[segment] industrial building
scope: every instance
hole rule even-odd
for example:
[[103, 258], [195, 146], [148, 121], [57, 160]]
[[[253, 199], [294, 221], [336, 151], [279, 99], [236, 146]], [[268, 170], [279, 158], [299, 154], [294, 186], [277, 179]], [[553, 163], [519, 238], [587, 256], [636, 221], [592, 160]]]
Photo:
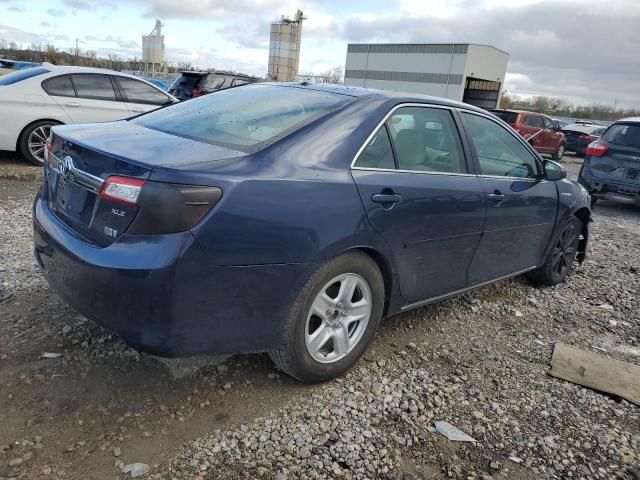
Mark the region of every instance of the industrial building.
[[267, 78], [274, 81], [289, 82], [296, 81], [298, 76], [300, 50], [302, 27], [302, 23], [304, 19], [303, 12], [298, 10], [293, 19], [283, 15], [280, 20], [271, 24], [268, 69]]
[[431, 95], [461, 101], [484, 108], [494, 108], [498, 105], [505, 78], [509, 54], [493, 46], [472, 44], [348, 44], [345, 72], [345, 85]]
[[157, 74], [167, 74], [167, 65], [165, 59], [165, 51], [164, 36], [162, 33], [162, 22], [157, 18], [154, 30], [148, 35], [142, 35], [142, 70], [145, 75], [155, 76]]

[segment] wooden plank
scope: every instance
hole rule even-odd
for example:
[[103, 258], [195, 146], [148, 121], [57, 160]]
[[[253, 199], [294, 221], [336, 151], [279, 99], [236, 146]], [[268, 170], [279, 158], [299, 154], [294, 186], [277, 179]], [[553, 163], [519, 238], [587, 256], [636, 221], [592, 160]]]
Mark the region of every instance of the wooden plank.
[[555, 346], [551, 361], [551, 369], [549, 375], [597, 390], [616, 395], [626, 399], [635, 404], [640, 406], [640, 366], [635, 365], [612, 359], [590, 352], [578, 349], [558, 342]]

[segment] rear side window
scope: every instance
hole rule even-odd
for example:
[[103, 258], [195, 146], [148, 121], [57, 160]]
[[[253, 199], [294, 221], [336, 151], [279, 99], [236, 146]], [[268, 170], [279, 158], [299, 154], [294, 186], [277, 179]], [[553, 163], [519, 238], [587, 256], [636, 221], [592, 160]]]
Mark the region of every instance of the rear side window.
[[536, 115], [525, 115], [523, 122], [523, 124], [534, 127], [539, 128], [544, 128], [544, 121], [543, 117]]
[[81, 98], [112, 101], [116, 101], [116, 95], [110, 78], [108, 75], [96, 74], [75, 74], [71, 77], [77, 93], [77, 97]]
[[54, 96], [74, 97], [76, 96], [74, 88], [69, 75], [63, 75], [46, 80], [42, 83], [42, 87], [47, 94]]
[[515, 112], [501, 111], [490, 111], [499, 118], [507, 123], [511, 124], [515, 124], [517, 121], [518, 115], [519, 114]]
[[351, 96], [302, 88], [267, 85], [250, 85], [245, 88], [220, 90], [192, 101], [185, 102], [152, 112], [137, 118], [132, 121], [145, 127], [193, 140], [225, 146], [243, 151], [253, 151], [277, 137], [282, 137], [323, 114], [354, 100]]
[[463, 113], [463, 117], [478, 159], [481, 174], [489, 176], [531, 178], [536, 178], [538, 171], [537, 162], [529, 150], [512, 134], [499, 124], [481, 116]]
[[117, 77], [117, 80], [124, 95], [127, 101], [133, 103], [157, 105], [163, 105], [170, 102], [169, 98], [161, 92], [149, 85], [141, 81], [124, 77]]
[[382, 126], [378, 131], [359, 156], [355, 164], [356, 167], [367, 168], [395, 169], [395, 164], [391, 144], [386, 126]]
[[11, 85], [30, 78], [47, 73], [49, 73], [49, 70], [39, 67], [35, 67], [33, 68], [29, 68], [17, 71], [0, 77], [0, 86]]
[[449, 110], [424, 107], [403, 107], [396, 110], [358, 157], [354, 166], [364, 168], [380, 168], [389, 169], [394, 168], [394, 154], [397, 161], [397, 168], [401, 170], [420, 172], [447, 173], [466, 173], [467, 170], [460, 139], [455, 123]]
[[466, 166], [458, 132], [449, 110], [424, 107], [404, 107], [397, 109], [387, 122], [395, 149], [399, 169], [404, 170], [450, 173], [466, 173]]
[[626, 124], [613, 124], [606, 132], [601, 139], [613, 145], [627, 147], [640, 148], [640, 125]]

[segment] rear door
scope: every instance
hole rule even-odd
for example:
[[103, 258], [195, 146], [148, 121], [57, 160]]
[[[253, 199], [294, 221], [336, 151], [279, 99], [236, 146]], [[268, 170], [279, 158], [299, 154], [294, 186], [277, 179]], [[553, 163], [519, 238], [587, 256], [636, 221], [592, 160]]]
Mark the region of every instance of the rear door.
[[549, 149], [545, 145], [544, 121], [542, 116], [533, 114], [524, 114], [522, 123], [523, 127], [521, 132], [523, 137], [536, 148], [535, 149], [540, 152], [547, 153]]
[[75, 123], [87, 123], [111, 121], [126, 118], [131, 115], [127, 106], [116, 93], [110, 75], [105, 74], [85, 73], [69, 75], [76, 94], [76, 98], [66, 98], [60, 102], [65, 110]]
[[123, 98], [132, 115], [137, 115], [149, 111], [154, 110], [164, 105], [172, 104], [172, 100], [169, 96], [148, 84], [139, 80], [127, 77], [113, 76], [118, 85]]
[[558, 195], [555, 183], [538, 179], [543, 167], [534, 155], [513, 132], [487, 116], [470, 112], [463, 112], [462, 118], [473, 149], [480, 180], [485, 195], [486, 217], [483, 235], [469, 270], [469, 284], [474, 285], [517, 273], [540, 265], [553, 230], [557, 213]]
[[467, 158], [459, 133], [459, 122], [451, 109], [413, 105], [398, 107], [392, 111], [358, 156], [351, 170], [371, 225], [391, 245], [399, 275], [402, 295], [411, 302], [438, 296], [464, 288], [467, 282], [466, 273], [481, 236], [484, 217], [484, 198], [479, 179], [468, 171]]

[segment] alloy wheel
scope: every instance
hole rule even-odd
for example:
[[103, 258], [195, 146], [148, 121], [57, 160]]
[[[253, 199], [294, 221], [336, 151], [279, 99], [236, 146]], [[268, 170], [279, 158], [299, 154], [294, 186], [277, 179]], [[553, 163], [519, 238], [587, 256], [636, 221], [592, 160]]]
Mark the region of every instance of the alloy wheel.
[[373, 300], [370, 287], [365, 279], [359, 275], [352, 273], [346, 273], [338, 276], [329, 281], [319, 292], [311, 305], [307, 318], [305, 328], [305, 345], [310, 356], [319, 363], [331, 363], [339, 361], [351, 352], [363, 337], [371, 316]]
[[43, 163], [44, 163], [44, 152], [47, 141], [50, 133], [51, 127], [50, 125], [44, 125], [35, 129], [29, 134], [28, 141], [28, 147], [31, 154], [34, 158]]
[[575, 259], [577, 252], [577, 247], [578, 233], [573, 225], [569, 225], [564, 229], [557, 242], [554, 248], [553, 259], [553, 271], [562, 276], [566, 274]]

